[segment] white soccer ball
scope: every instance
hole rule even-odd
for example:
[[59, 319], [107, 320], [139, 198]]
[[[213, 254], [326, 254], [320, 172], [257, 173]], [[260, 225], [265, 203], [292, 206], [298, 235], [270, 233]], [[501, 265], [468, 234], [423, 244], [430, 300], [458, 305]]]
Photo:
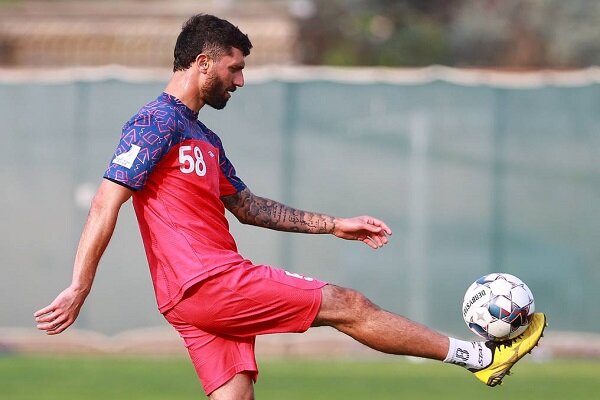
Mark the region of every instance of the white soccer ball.
[[512, 339], [523, 333], [529, 324], [531, 316], [534, 312], [534, 299], [532, 293], [525, 283], [515, 276], [504, 273], [491, 273], [480, 278], [467, 289], [463, 302], [462, 312], [464, 320], [469, 329], [486, 340], [501, 341]]

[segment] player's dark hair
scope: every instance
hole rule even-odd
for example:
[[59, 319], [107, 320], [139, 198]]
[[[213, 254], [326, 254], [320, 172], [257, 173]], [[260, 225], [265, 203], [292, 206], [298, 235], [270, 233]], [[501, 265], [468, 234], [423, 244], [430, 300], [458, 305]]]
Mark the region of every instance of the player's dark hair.
[[199, 54], [204, 53], [216, 59], [221, 56], [226, 55], [230, 55], [232, 51], [232, 47], [239, 49], [245, 56], [249, 55], [252, 45], [247, 35], [243, 33], [235, 26], [229, 22], [212, 15], [204, 14], [197, 14], [188, 19], [183, 25], [182, 30], [177, 39], [174, 51], [174, 57], [173, 72], [188, 69]]

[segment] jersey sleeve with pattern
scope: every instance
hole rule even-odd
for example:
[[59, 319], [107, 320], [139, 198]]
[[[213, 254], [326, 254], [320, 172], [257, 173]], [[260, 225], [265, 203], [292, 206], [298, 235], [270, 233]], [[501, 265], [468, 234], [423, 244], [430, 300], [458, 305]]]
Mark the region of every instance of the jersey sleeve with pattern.
[[104, 176], [109, 179], [128, 187], [133, 190], [141, 190], [153, 168], [179, 139], [175, 127], [175, 121], [171, 118], [164, 121], [164, 115], [157, 115], [142, 111], [131, 119], [123, 128], [121, 138], [112, 160]]

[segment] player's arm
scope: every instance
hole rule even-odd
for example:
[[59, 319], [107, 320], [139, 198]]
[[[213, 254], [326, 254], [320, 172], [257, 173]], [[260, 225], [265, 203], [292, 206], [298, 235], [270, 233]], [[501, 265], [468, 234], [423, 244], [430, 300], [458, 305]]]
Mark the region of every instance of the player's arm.
[[133, 191], [104, 178], [92, 202], [87, 220], [84, 227], [77, 250], [74, 264], [72, 282], [70, 286], [60, 293], [50, 305], [41, 309], [34, 314], [38, 328], [50, 335], [61, 333], [75, 321], [84, 302], [91, 289], [99, 261], [107, 246], [114, 230], [121, 205], [130, 198]]
[[344, 239], [361, 241], [375, 249], [388, 243], [388, 235], [392, 234], [391, 230], [384, 222], [369, 216], [363, 216], [351, 218], [337, 218], [324, 214], [300, 210], [288, 206], [276, 201], [254, 195], [249, 189], [245, 188], [239, 192], [221, 198], [226, 208], [242, 223], [281, 231], [318, 234], [331, 234]]

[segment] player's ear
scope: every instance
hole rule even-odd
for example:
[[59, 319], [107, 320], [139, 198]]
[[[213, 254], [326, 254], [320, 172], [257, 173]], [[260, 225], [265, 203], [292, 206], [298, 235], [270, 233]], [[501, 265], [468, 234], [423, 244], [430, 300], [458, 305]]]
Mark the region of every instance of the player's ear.
[[204, 53], [200, 53], [196, 58], [195, 63], [195, 67], [202, 73], [207, 73], [210, 66], [210, 57]]

